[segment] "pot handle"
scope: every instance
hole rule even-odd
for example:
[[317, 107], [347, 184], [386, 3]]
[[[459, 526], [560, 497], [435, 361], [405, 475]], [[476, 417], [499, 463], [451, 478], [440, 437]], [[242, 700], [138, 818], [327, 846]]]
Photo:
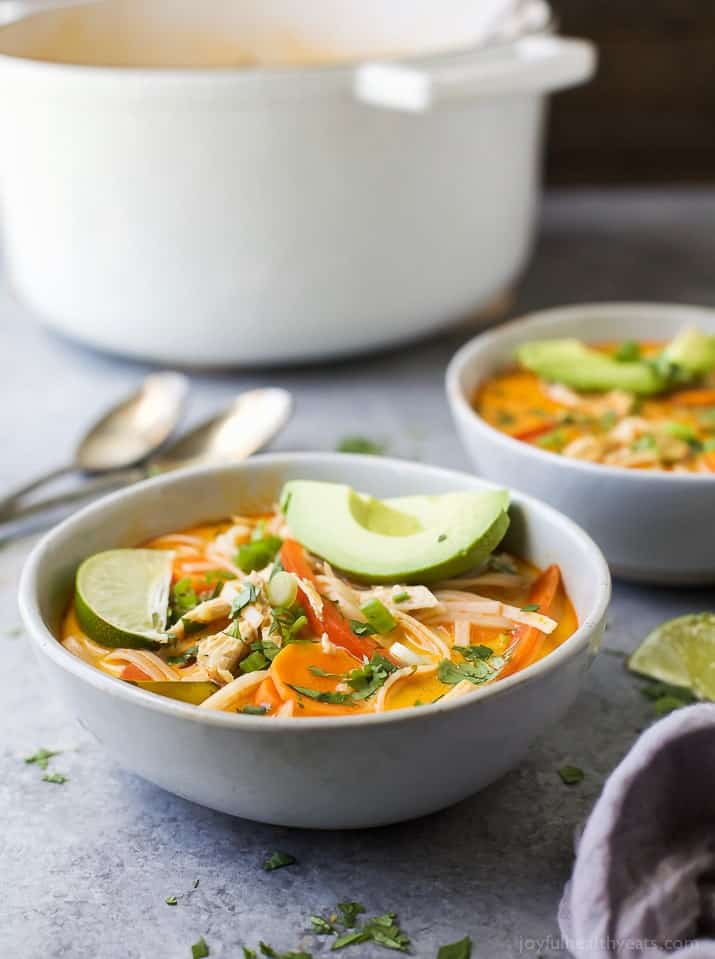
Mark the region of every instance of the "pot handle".
[[353, 76], [353, 94], [358, 101], [368, 105], [406, 112], [423, 112], [438, 102], [452, 99], [524, 93], [543, 94], [583, 83], [593, 75], [596, 65], [596, 50], [589, 41], [541, 35], [523, 38], [508, 46], [502, 55], [491, 58], [483, 55], [471, 61], [445, 66], [414, 66], [377, 62], [362, 64]]

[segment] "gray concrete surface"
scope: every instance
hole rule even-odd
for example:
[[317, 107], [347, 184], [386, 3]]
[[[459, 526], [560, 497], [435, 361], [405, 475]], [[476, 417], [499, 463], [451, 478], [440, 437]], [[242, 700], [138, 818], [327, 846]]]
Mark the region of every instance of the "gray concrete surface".
[[[17, 577], [32, 540], [24, 539], [0, 550], [0, 645], [4, 688], [0, 701], [0, 953], [9, 959], [190, 959], [192, 943], [203, 935], [216, 959], [242, 956], [240, 947], [265, 939], [279, 949], [307, 948], [317, 956], [326, 955], [329, 944], [307, 933], [309, 914], [329, 911], [337, 900], [358, 899], [374, 912], [396, 910], [418, 957], [434, 957], [439, 944], [472, 935], [475, 959], [565, 956], [554, 915], [571, 866], [574, 830], [586, 815], [608, 773], [651, 719], [650, 705], [613, 651], [631, 651], [650, 627], [667, 617], [712, 606], [712, 594], [617, 585], [606, 640], [607, 652], [595, 661], [581, 698], [564, 722], [534, 745], [525, 763], [491, 788], [453, 808], [420, 821], [368, 832], [325, 834], [273, 828], [235, 820], [178, 799], [114, 767], [51, 694], [22, 638], [15, 599]], [[714, 251], [715, 192], [587, 193], [554, 194], [547, 199], [537, 253], [510, 312], [588, 299], [629, 298], [711, 303], [715, 297]], [[278, 383], [296, 391], [297, 416], [275, 446], [280, 449], [332, 449], [340, 436], [355, 432], [386, 440], [392, 453], [457, 468], [468, 466], [452, 429], [442, 385], [444, 364], [470, 331], [464, 327], [446, 336], [380, 356], [322, 369], [196, 375], [188, 420], [199, 419], [237, 390], [256, 384]], [[40, 329], [3, 288], [0, 292], [0, 437], [0, 488], [61, 461], [84, 423], [143, 376], [144, 367], [90, 353]], [[41, 747], [65, 750], [50, 766], [69, 778], [63, 786], [42, 781], [42, 771], [22, 759]], [[297, 856], [298, 865], [269, 874], [260, 869], [264, 856], [277, 848]], [[564, 787], [556, 772], [566, 761], [583, 767], [587, 776], [580, 786]], [[345, 954], [358, 959], [390, 954], [363, 944]], [[177, 906], [164, 904], [174, 894]]]

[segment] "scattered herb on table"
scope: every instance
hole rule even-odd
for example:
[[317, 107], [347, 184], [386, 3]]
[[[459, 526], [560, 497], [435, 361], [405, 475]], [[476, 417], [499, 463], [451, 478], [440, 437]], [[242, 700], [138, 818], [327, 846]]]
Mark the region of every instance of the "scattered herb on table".
[[205, 940], [202, 936], [198, 941], [191, 946], [192, 959], [206, 959], [210, 954], [210, 950]]
[[274, 851], [263, 863], [263, 868], [266, 872], [290, 866], [297, 863], [297, 859], [293, 856], [287, 853], [280, 851]]
[[319, 935], [329, 935], [335, 933], [335, 929], [332, 923], [327, 920], [323, 917], [318, 915], [311, 915], [310, 918], [311, 926], [314, 932]]
[[64, 784], [69, 781], [67, 777], [59, 773], [49, 773], [42, 776], [42, 781], [50, 783], [59, 784]]
[[193, 885], [193, 889], [194, 889], [198, 888], [200, 881], [198, 878], [194, 880]]
[[557, 771], [563, 783], [570, 786], [580, 784], [584, 779], [584, 773], [581, 768], [571, 765], [565, 765]]
[[167, 896], [165, 899], [165, 903], [170, 906], [175, 906], [179, 903], [177, 897], [172, 895], [173, 896]]
[[[261, 941], [259, 945], [260, 954], [268, 959], [312, 959], [312, 955], [304, 951], [290, 951], [278, 953], [275, 949], [265, 942]], [[255, 951], [244, 948], [244, 955], [245, 959], [255, 959], [256, 955]]]
[[688, 688], [676, 686], [658, 681], [647, 684], [641, 688], [641, 694], [651, 701], [653, 711], [657, 717], [662, 717], [680, 708], [698, 702], [696, 697]]
[[360, 903], [353, 901], [344, 901], [338, 903], [336, 907], [342, 925], [347, 928], [351, 928], [355, 926], [358, 916], [365, 913], [365, 907]]
[[347, 453], [354, 453], [368, 455], [383, 455], [386, 450], [386, 443], [377, 441], [358, 435], [349, 435], [340, 439], [336, 447], [336, 452]]
[[41, 769], [46, 770], [49, 764], [49, 760], [63, 751], [59, 750], [48, 750], [44, 748], [38, 750], [35, 754], [24, 758], [24, 762], [27, 764], [37, 764]]
[[470, 959], [472, 945], [470, 937], [466, 937], [461, 940], [440, 947], [437, 954], [437, 959]]

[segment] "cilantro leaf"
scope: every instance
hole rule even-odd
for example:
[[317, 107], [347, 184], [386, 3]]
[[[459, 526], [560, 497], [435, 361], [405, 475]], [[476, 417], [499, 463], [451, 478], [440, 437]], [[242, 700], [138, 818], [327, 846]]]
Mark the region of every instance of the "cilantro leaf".
[[495, 674], [495, 670], [482, 660], [478, 660], [473, 663], [456, 664], [448, 660], [443, 660], [439, 663], [438, 672], [438, 680], [447, 685], [455, 685], [462, 681], [467, 680], [475, 685], [483, 684]]
[[279, 851], [274, 851], [263, 863], [263, 869], [266, 871], [271, 871], [290, 866], [297, 863], [297, 859], [290, 854]]
[[358, 916], [365, 913], [365, 907], [360, 903], [353, 901], [344, 901], [338, 903], [336, 907], [339, 914], [342, 925], [347, 928], [351, 928], [355, 926]]
[[204, 573], [204, 578], [207, 583], [223, 582], [233, 580], [237, 578], [235, 573], [225, 569], [216, 569], [212, 570], [209, 570]]
[[191, 662], [195, 661], [198, 650], [198, 645], [195, 645], [185, 650], [182, 654], [166, 658], [169, 665], [178, 665], [180, 666], [189, 664]]
[[59, 773], [48, 773], [42, 777], [42, 781], [50, 783], [59, 784], [64, 784], [69, 781], [67, 777]]
[[176, 582], [170, 591], [168, 625], [173, 625], [181, 619], [187, 613], [196, 607], [199, 603], [199, 598], [193, 586], [190, 578], [186, 577]]
[[439, 948], [437, 955], [437, 959], [470, 959], [472, 945], [470, 937], [467, 936], [463, 939], [453, 943], [445, 945]]
[[473, 646], [454, 646], [453, 649], [461, 654], [464, 659], [473, 662], [477, 662], [489, 659], [493, 655], [493, 651], [490, 647], [480, 644]]
[[60, 754], [63, 751], [59, 750], [54, 751], [41, 748], [34, 754], [25, 758], [24, 761], [27, 764], [35, 764], [45, 771], [48, 768], [49, 760], [53, 757]]
[[577, 785], [583, 781], [585, 775], [582, 769], [578, 767], [570, 765], [566, 765], [557, 771], [564, 785]]
[[364, 622], [353, 620], [349, 621], [350, 628], [354, 635], [363, 637], [375, 634], [377, 631], [368, 622]]
[[336, 447], [336, 451], [343, 453], [354, 453], [366, 455], [383, 455], [386, 449], [386, 443], [377, 441], [358, 435], [349, 435], [340, 439]]
[[206, 959], [210, 954], [209, 947], [202, 936], [198, 941], [191, 946], [192, 954], [192, 959]]
[[254, 603], [258, 596], [258, 588], [252, 583], [246, 583], [241, 589], [232, 602], [231, 609], [229, 615], [231, 619], [235, 619], [244, 607], [250, 604]]
[[306, 687], [290, 684], [287, 685], [296, 692], [301, 695], [318, 702], [337, 705], [345, 705], [350, 703], [353, 697], [349, 694], [335, 691], [320, 691]]

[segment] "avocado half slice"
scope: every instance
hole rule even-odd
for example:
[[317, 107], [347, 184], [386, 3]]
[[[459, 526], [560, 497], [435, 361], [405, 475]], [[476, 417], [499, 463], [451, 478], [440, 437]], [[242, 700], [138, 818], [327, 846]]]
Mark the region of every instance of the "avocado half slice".
[[617, 389], [643, 395], [655, 394], [663, 389], [663, 379], [652, 365], [641, 361], [622, 362], [589, 347], [577, 339], [555, 339], [528, 342], [522, 345], [517, 351], [517, 358], [522, 365], [545, 380], [563, 384], [579, 391], [605, 391]]
[[509, 494], [506, 490], [450, 493], [432, 496], [414, 496], [382, 500], [358, 493], [347, 485], [312, 481], [292, 481], [283, 486], [281, 505], [292, 535], [310, 551], [356, 579], [374, 583], [386, 582], [425, 583], [460, 574], [476, 567], [497, 547], [507, 531]]

